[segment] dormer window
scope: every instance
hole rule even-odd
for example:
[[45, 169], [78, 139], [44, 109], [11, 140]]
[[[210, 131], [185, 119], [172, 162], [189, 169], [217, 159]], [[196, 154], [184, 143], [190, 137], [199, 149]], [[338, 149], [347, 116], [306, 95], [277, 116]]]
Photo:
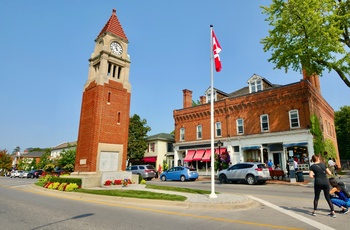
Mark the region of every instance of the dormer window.
[[[208, 89], [205, 94], [206, 98], [206, 103], [210, 103], [211, 101], [211, 91], [212, 90]], [[214, 92], [213, 96], [214, 102], [217, 101], [217, 97], [216, 99], [217, 95], [215, 89], [213, 90]]]
[[248, 80], [249, 88], [249, 92], [251, 93], [258, 92], [263, 90], [262, 78], [256, 75], [254, 76]]

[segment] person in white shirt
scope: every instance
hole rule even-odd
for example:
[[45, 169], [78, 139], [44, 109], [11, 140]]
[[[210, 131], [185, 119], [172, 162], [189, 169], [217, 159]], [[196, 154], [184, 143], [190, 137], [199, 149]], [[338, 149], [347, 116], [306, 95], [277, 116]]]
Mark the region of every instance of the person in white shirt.
[[[330, 158], [329, 157], [328, 164], [328, 168], [329, 168], [331, 172], [333, 177], [337, 176], [335, 174], [335, 162]], [[326, 155], [326, 152], [325, 153]]]

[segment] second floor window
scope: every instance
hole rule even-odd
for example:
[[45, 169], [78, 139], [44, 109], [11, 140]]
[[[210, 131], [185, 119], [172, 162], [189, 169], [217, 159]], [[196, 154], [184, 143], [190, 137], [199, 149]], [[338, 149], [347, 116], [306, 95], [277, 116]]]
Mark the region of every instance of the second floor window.
[[289, 111], [290, 127], [293, 128], [299, 128], [300, 126], [299, 121], [298, 110], [293, 110]]
[[148, 150], [149, 148], [149, 152], [155, 152], [155, 143], [150, 143], [148, 144], [149, 146]]
[[197, 139], [202, 139], [202, 125], [198, 125], [197, 128]]
[[221, 137], [222, 136], [221, 123], [222, 122], [216, 122], [215, 129], [216, 127], [216, 135], [217, 137]]
[[184, 141], [185, 139], [185, 128], [180, 128], [180, 141]]
[[254, 79], [256, 80], [252, 80], [250, 83], [250, 91], [251, 93], [261, 91], [263, 90], [262, 86], [262, 82], [261, 79]]
[[244, 134], [244, 120], [242, 119], [238, 119], [236, 120], [237, 130], [237, 134]]
[[260, 119], [261, 125], [261, 130], [262, 132], [266, 132], [269, 131], [269, 124], [268, 115], [266, 114], [262, 115], [261, 115]]

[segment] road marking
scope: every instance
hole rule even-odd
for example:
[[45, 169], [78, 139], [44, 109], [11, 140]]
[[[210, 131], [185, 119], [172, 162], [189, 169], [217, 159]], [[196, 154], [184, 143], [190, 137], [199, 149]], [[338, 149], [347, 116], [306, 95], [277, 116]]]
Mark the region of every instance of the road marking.
[[278, 206], [266, 201], [256, 197], [250, 195], [246, 195], [246, 196], [263, 204], [278, 211], [290, 216], [311, 226], [322, 230], [335, 230], [334, 228], [330, 227], [313, 220], [309, 218], [307, 218], [294, 212], [284, 209]]

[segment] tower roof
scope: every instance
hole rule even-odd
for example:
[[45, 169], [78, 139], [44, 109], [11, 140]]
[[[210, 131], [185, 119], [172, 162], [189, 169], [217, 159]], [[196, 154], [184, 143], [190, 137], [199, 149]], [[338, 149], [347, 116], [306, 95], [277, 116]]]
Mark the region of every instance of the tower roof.
[[118, 19], [116, 15], [116, 10], [114, 9], [112, 10], [112, 14], [111, 16], [99, 34], [98, 37], [104, 33], [107, 32], [111, 33], [119, 37], [128, 41], [128, 40]]

